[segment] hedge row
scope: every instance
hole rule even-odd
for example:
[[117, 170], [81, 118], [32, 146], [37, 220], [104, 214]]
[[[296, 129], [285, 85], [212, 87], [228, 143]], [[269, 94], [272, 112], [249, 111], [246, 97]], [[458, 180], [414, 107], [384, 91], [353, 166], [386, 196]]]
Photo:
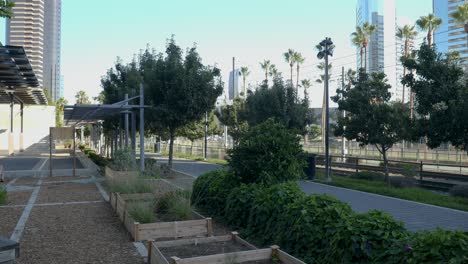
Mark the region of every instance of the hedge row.
[[285, 250], [309, 263], [468, 263], [468, 236], [467, 232], [441, 230], [418, 232], [414, 233], [406, 230], [401, 222], [397, 222], [389, 215], [379, 211], [371, 211], [365, 214], [357, 214], [345, 203], [326, 195], [305, 195], [293, 181], [270, 186], [254, 184], [247, 185], [241, 184], [239, 179], [230, 172], [218, 171], [200, 176], [195, 182], [192, 195], [192, 201], [195, 206], [205, 209], [210, 214], [224, 218], [228, 224], [240, 230], [243, 236], [262, 246], [277, 244]]

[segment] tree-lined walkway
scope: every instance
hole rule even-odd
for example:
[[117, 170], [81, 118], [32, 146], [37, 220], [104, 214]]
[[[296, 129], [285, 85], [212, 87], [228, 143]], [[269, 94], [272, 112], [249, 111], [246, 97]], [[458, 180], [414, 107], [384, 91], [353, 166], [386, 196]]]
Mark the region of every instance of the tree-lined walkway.
[[109, 205], [103, 198], [93, 178], [83, 177], [76, 178], [68, 177], [56, 177], [37, 179], [17, 179], [8, 185], [9, 193], [9, 200], [7, 206], [0, 206], [0, 235], [13, 238], [20, 241], [20, 257], [16, 263], [23, 264], [83, 263], [120, 263], [124, 264], [143, 263], [143, 258], [139, 256], [135, 248], [117, 217], [115, 217]]
[[370, 210], [375, 209], [384, 211], [390, 214], [396, 219], [402, 221], [408, 229], [414, 231], [435, 229], [439, 227], [444, 229], [463, 230], [468, 231], [468, 212], [465, 212], [452, 209], [435, 206], [389, 197], [348, 189], [306, 181], [300, 182], [301, 189], [308, 194], [327, 194], [347, 203], [351, 206], [353, 210], [359, 213], [364, 213]]

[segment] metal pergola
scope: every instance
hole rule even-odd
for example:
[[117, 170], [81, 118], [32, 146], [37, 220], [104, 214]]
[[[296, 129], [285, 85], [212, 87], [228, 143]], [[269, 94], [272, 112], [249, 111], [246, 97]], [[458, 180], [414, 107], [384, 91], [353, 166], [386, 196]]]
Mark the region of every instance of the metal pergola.
[[10, 126], [8, 147], [10, 155], [14, 153], [13, 124], [13, 108], [15, 103], [20, 104], [21, 128], [19, 147], [21, 152], [23, 149], [23, 120], [24, 106], [25, 104], [36, 105], [47, 105], [48, 103], [47, 99], [34, 72], [31, 64], [23, 47], [19, 46], [4, 46], [0, 44], [0, 104], [10, 104]]
[[[100, 125], [106, 119], [110, 117], [117, 116], [124, 117], [124, 121], [122, 123], [122, 118], [119, 119], [119, 144], [117, 144], [117, 140], [111, 145], [114, 149], [121, 148], [124, 146], [129, 147], [129, 135], [131, 135], [131, 147], [135, 152], [136, 148], [136, 110], [139, 110], [139, 130], [144, 132], [144, 108], [148, 106], [144, 106], [144, 97], [143, 86], [141, 83], [140, 88], [140, 95], [130, 98], [126, 94], [125, 100], [112, 104], [83, 105], [83, 104], [68, 105], [64, 107], [64, 120], [65, 126], [77, 127], [81, 127], [82, 137], [83, 139], [83, 125], [87, 124]], [[144, 172], [144, 136], [140, 134], [140, 169]], [[137, 105], [129, 105], [129, 102], [139, 98], [140, 103]], [[123, 128], [125, 128], [125, 138], [123, 137], [122, 132]], [[131, 132], [130, 129], [130, 122], [131, 124]], [[129, 120], [131, 117], [131, 123]]]

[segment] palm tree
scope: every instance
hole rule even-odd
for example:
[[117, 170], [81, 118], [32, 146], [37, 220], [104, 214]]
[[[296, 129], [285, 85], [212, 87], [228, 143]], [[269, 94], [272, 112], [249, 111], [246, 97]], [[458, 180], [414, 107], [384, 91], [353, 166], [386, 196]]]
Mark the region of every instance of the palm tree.
[[[323, 83], [324, 87], [323, 100], [322, 107], [321, 120], [322, 126], [321, 124], [322, 130], [322, 142], [324, 146], [325, 144], [325, 127], [326, 117], [325, 113], [326, 109], [326, 99], [327, 101], [326, 94], [326, 85], [325, 81], [326, 77], [325, 74], [321, 74], [319, 79], [316, 80], [317, 83]], [[323, 62], [322, 62], [317, 65], [317, 69], [321, 70], [319, 71], [324, 71], [326, 67], [325, 63]], [[332, 68], [332, 63], [329, 63], [328, 68], [330, 72]], [[331, 77], [331, 73], [329, 73], [329, 80]]]
[[441, 25], [443, 20], [437, 17], [433, 14], [429, 14], [426, 16], [421, 16], [416, 22], [417, 25], [421, 31], [423, 31], [427, 30], [427, 37], [428, 45], [431, 46], [432, 44], [433, 31], [437, 30]]
[[457, 11], [456, 11], [450, 15], [455, 21], [457, 23], [463, 26], [464, 28], [464, 30], [467, 35], [467, 46], [468, 44], [468, 2], [465, 2], [465, 3], [457, 7]]
[[240, 71], [240, 75], [242, 75], [243, 79], [243, 95], [246, 96], [246, 78], [249, 74], [250, 76], [250, 72], [248, 68], [249, 67], [241, 67]]
[[300, 69], [300, 65], [304, 63], [305, 59], [300, 52], [295, 52], [294, 56], [294, 60], [296, 64], [297, 68], [297, 76], [296, 89], [296, 93], [298, 93], [299, 86], [299, 82], [300, 76], [299, 77]]
[[348, 87], [351, 88], [353, 80], [355, 80], [357, 72], [351, 69], [348, 69], [347, 73], [346, 71], [345, 79], [348, 83]]
[[[398, 27], [396, 36], [401, 39], [403, 40], [404, 38], [404, 58], [407, 59], [409, 54], [410, 45], [410, 41], [416, 37], [417, 33], [414, 29], [414, 26], [406, 25], [402, 27]], [[405, 101], [405, 86], [403, 83], [402, 100], [403, 105]], [[412, 103], [411, 103], [413, 96], [411, 92], [410, 93], [410, 107], [412, 110]], [[406, 67], [403, 67], [403, 76], [406, 76]]]
[[275, 64], [271, 64], [269, 68], [269, 73], [268, 71], [269, 77], [270, 75], [273, 79], [278, 77], [279, 73], [280, 74], [277, 69]]
[[295, 54], [296, 52], [292, 49], [288, 49], [288, 51], [283, 54], [283, 56], [286, 62], [289, 63], [290, 67], [291, 74], [290, 77], [291, 85], [293, 85], [293, 67], [295, 63]]
[[90, 104], [90, 101], [88, 96], [85, 91], [81, 90], [77, 92], [75, 96], [76, 102], [76, 104]]
[[63, 125], [63, 114], [65, 105], [69, 104], [67, 100], [63, 98], [59, 98], [56, 102], [56, 126], [58, 127], [62, 127]]
[[265, 81], [268, 82], [268, 74], [271, 64], [270, 60], [264, 60], [264, 61], [260, 63], [260, 65], [262, 69], [265, 73]]
[[13, 14], [12, 10], [15, 5], [13, 1], [9, 0], [3, 1], [4, 0], [0, 1], [0, 17], [3, 18], [10, 18], [10, 20], [13, 16]]
[[[364, 50], [363, 44], [365, 41], [365, 35], [361, 27], [357, 26], [356, 29], [356, 31], [351, 34], [352, 39], [351, 40], [354, 45], [358, 48], [360, 49], [360, 68], [363, 68], [363, 62], [364, 60], [363, 56]], [[317, 47], [319, 46], [322, 47], [319, 44]]]
[[312, 86], [311, 80], [309, 79], [305, 79], [301, 81], [301, 84], [304, 89], [304, 97], [307, 102], [308, 100], [308, 94], [307, 90]]

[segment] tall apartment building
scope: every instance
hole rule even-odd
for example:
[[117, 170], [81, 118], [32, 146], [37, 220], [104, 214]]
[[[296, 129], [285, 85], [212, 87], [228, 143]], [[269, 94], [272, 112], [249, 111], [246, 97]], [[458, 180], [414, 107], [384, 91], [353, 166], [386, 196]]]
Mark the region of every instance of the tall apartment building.
[[235, 69], [235, 70], [230, 72], [229, 79], [228, 90], [229, 100], [233, 100], [237, 97], [240, 96], [241, 91], [242, 93], [241, 88], [239, 83], [240, 75], [240, 69]]
[[40, 84], [42, 87], [43, 83], [44, 43], [44, 0], [14, 0], [15, 6], [13, 9], [14, 17], [6, 20], [6, 45], [12, 45], [23, 46], [25, 50]]
[[[383, 72], [387, 75], [388, 82], [392, 87], [391, 92], [393, 100], [401, 100], [402, 96], [402, 90], [401, 77], [402, 67], [398, 60], [401, 56], [401, 47], [396, 36], [397, 23], [396, 22], [396, 9], [395, 0], [358, 0], [356, 11], [356, 25], [361, 26], [366, 22], [370, 23], [378, 27], [375, 34], [371, 36], [369, 44], [367, 48], [367, 68], [368, 72]], [[357, 62], [358, 67], [360, 67], [361, 59], [358, 49]]]
[[34, 71], [42, 87], [47, 88], [51, 97], [55, 102], [60, 96], [60, 83], [61, 69], [60, 65], [61, 55], [61, 0], [14, 0], [15, 6], [13, 9], [14, 17], [6, 20], [6, 45], [14, 45], [23, 46], [30, 60]]
[[468, 1], [468, 0], [433, 0], [433, 7], [435, 15], [443, 20], [443, 22], [439, 29], [434, 33], [434, 42], [436, 45], [439, 52], [445, 53], [449, 51], [457, 51], [460, 53], [460, 57], [465, 60], [468, 60], [468, 37], [464, 30], [463, 26], [456, 23], [450, 16], [450, 14], [456, 11], [458, 6]]

